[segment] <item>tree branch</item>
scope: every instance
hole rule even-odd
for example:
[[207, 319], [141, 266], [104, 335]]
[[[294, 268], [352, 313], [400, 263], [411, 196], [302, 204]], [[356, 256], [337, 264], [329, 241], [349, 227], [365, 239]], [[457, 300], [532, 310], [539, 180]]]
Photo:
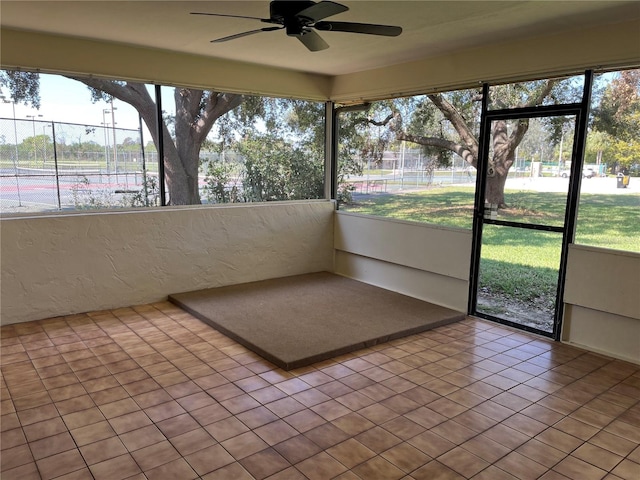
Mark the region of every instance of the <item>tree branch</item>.
[[386, 126], [390, 121], [396, 117], [396, 114], [392, 112], [385, 119], [381, 121], [377, 121], [373, 119], [369, 118], [367, 119], [367, 123], [371, 124], [375, 126]]
[[441, 112], [447, 120], [448, 119], [460, 137], [463, 143], [467, 145], [467, 149], [474, 156], [474, 166], [478, 156], [478, 142], [466, 121], [459, 111], [440, 94], [429, 94], [428, 97]]
[[237, 107], [245, 100], [243, 95], [216, 92], [211, 91], [208, 97], [203, 111], [198, 121], [198, 130], [200, 144], [204, 141], [216, 120]]
[[449, 140], [437, 137], [425, 137], [416, 135], [408, 134], [404, 132], [398, 132], [397, 137], [398, 139], [426, 146], [435, 147], [452, 151], [461, 157], [465, 162], [474, 167], [477, 165], [477, 158], [469, 147], [463, 144], [454, 142]]
[[[80, 82], [90, 87], [104, 92], [111, 96], [131, 105], [137, 110], [145, 122], [152, 136], [154, 143], [158, 144], [156, 107], [154, 101], [149, 94], [144, 84], [135, 82], [127, 82], [123, 84], [114, 81], [99, 79], [91, 77], [78, 77], [69, 76], [66, 77]], [[164, 134], [165, 146], [169, 143], [173, 146], [173, 142], [167, 130]], [[166, 130], [166, 126], [164, 126], [163, 130]]]
[[[532, 93], [525, 103], [526, 107], [538, 106], [542, 104], [551, 91], [557, 80], [548, 79], [540, 90]], [[520, 119], [518, 122], [516, 127], [509, 138], [508, 148], [514, 151], [521, 142], [529, 127], [529, 119]]]
[[538, 106], [542, 104], [544, 100], [550, 93], [553, 87], [557, 81], [554, 79], [548, 79], [540, 90], [537, 92], [534, 90], [525, 103], [524, 107]]

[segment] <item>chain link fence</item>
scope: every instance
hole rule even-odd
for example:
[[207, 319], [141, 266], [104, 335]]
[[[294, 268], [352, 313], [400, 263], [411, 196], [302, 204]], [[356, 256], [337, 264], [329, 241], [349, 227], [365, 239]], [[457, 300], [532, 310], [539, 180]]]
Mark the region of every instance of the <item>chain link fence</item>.
[[0, 118], [0, 214], [38, 212], [73, 209], [149, 206], [157, 203], [149, 187], [157, 183], [157, 152], [145, 152], [140, 130], [36, 120], [35, 116], [31, 120]]
[[362, 161], [362, 174], [347, 176], [344, 180], [344, 185], [349, 187], [354, 194], [389, 193], [397, 191], [422, 190], [437, 185], [474, 184], [476, 180], [476, 170], [459, 157], [453, 155], [450, 167], [439, 167], [436, 158], [426, 156], [421, 149], [413, 148], [403, 148], [393, 151], [385, 151], [379, 161]]
[[[158, 191], [158, 160], [156, 151], [145, 151], [140, 130], [46, 121], [33, 118], [27, 119], [0, 118], [0, 214], [9, 214], [66, 210], [154, 206], [159, 204]], [[475, 170], [458, 158], [454, 158], [452, 167], [437, 169], [433, 159], [426, 157], [420, 149], [403, 148], [397, 151], [386, 151], [377, 163], [364, 163], [362, 175], [345, 178], [354, 194], [362, 194], [426, 188], [435, 184], [471, 184], [475, 182]], [[236, 152], [228, 151], [223, 153], [201, 152], [203, 166], [215, 161], [243, 165], [244, 159]], [[238, 188], [239, 177], [224, 188]], [[201, 174], [201, 189], [206, 190], [206, 177]], [[210, 199], [205, 190], [202, 198]]]

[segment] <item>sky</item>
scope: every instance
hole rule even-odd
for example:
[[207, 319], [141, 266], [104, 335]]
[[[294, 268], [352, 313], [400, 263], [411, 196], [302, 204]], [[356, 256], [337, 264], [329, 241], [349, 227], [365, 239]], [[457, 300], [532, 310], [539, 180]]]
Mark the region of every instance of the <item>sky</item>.
[[[99, 127], [104, 123], [111, 128], [113, 121], [111, 110], [111, 104], [103, 101], [92, 103], [90, 91], [87, 86], [80, 82], [72, 80], [60, 75], [40, 74], [40, 83], [41, 106], [39, 110], [20, 104], [15, 104], [15, 119], [32, 121], [29, 116], [36, 116], [33, 125], [26, 124], [18, 125], [17, 131], [18, 143], [26, 137], [32, 136], [34, 132], [47, 132], [47, 122], [62, 122]], [[139, 117], [137, 111], [130, 105], [115, 99], [113, 103], [115, 121], [117, 129], [139, 129]], [[171, 116], [175, 113], [172, 91], [172, 87], [162, 87], [163, 97], [163, 110]], [[10, 119], [14, 118], [13, 104], [0, 102], [0, 118]], [[109, 141], [107, 137], [101, 134], [102, 130], [98, 127], [94, 140], [102, 145]], [[118, 144], [127, 136], [138, 138], [137, 133], [118, 132]], [[143, 134], [145, 145], [152, 138], [144, 125]], [[7, 99], [11, 97], [9, 90], [4, 88], [1, 93]], [[608, 83], [614, 74], [608, 74], [603, 76]], [[153, 86], [149, 85], [150, 94], [154, 96]]]
[[[40, 87], [41, 105], [39, 110], [22, 104], [15, 104], [15, 119], [32, 121], [28, 116], [35, 115], [35, 120], [45, 122], [61, 122], [101, 127], [103, 122], [112, 125], [111, 104], [103, 101], [92, 103], [89, 88], [80, 82], [58, 75], [40, 74]], [[137, 111], [127, 103], [114, 99], [113, 105], [116, 127], [138, 130], [139, 126], [139, 117]], [[13, 119], [14, 115], [12, 103], [0, 103], [0, 118]], [[163, 109], [171, 114], [171, 102], [164, 100]], [[7, 100], [11, 98], [10, 92], [5, 87], [1, 92]], [[151, 138], [145, 126], [143, 133], [146, 144]], [[163, 94], [165, 98], [168, 88], [163, 87]], [[36, 131], [40, 130], [36, 122]], [[109, 109], [107, 113], [102, 112]]]

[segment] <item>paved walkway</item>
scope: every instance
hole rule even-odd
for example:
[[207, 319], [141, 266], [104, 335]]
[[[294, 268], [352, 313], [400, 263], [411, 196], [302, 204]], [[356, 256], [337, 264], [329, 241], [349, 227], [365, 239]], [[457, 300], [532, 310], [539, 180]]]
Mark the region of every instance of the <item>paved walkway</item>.
[[[596, 194], [636, 194], [640, 193], [640, 178], [631, 178], [627, 188], [617, 188], [617, 179], [613, 177], [605, 178], [583, 178], [581, 185], [581, 193]], [[540, 177], [534, 178], [528, 177], [508, 179], [506, 185], [506, 189], [519, 189], [540, 191], [547, 192], [566, 192], [568, 189], [569, 179], [558, 177]]]

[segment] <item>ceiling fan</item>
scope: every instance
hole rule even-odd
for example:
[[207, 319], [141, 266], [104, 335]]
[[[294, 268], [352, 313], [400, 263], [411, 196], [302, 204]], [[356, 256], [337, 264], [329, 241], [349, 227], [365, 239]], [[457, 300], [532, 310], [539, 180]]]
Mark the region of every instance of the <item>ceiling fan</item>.
[[275, 0], [270, 2], [270, 18], [263, 18], [235, 15], [199, 12], [190, 12], [194, 15], [204, 15], [258, 20], [264, 23], [276, 25], [253, 30], [212, 40], [212, 43], [224, 42], [258, 33], [285, 29], [288, 36], [296, 37], [309, 51], [320, 51], [330, 47], [315, 30], [324, 31], [332, 31], [396, 37], [402, 33], [402, 28], [395, 26], [348, 22], [322, 21], [326, 18], [350, 10], [347, 6], [330, 1], [322, 1], [318, 2], [306, 1]]

